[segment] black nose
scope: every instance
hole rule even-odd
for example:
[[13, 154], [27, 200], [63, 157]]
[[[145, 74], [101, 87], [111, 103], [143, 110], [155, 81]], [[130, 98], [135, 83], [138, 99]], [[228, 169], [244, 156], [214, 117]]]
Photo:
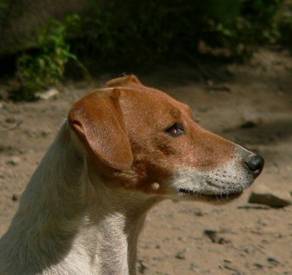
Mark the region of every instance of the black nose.
[[245, 163], [250, 171], [254, 173], [255, 175], [259, 175], [263, 168], [264, 164], [264, 158], [259, 155], [251, 155], [245, 162]]

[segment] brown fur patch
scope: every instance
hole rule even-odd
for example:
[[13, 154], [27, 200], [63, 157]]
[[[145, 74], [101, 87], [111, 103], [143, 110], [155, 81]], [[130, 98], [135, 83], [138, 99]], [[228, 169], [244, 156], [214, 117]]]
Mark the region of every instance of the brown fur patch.
[[[108, 146], [113, 149], [107, 151], [109, 159], [115, 159], [111, 154], [115, 155], [120, 165], [112, 166], [108, 162], [108, 167], [103, 174], [107, 181], [128, 189], [133, 189], [148, 193], [162, 194], [167, 193], [167, 181], [181, 168], [191, 168], [203, 171], [211, 170], [232, 159], [234, 152], [234, 144], [218, 136], [203, 129], [193, 120], [191, 109], [186, 105], [172, 98], [166, 94], [158, 90], [144, 86], [134, 75], [114, 79], [108, 82], [108, 87], [119, 87], [119, 94], [115, 98], [113, 107], [106, 109], [104, 113], [109, 112], [117, 115], [115, 119], [104, 116], [105, 122], [100, 121], [101, 117], [96, 115], [103, 99], [94, 95], [83, 98], [75, 107], [85, 113], [90, 109], [90, 115], [87, 119], [89, 124], [89, 129], [103, 125], [103, 130], [115, 128], [120, 130], [108, 130], [104, 136], [103, 146]], [[184, 124], [185, 134], [177, 137], [173, 137], [166, 133], [165, 129], [175, 123]], [[101, 92], [111, 98], [115, 89], [105, 89]], [[100, 139], [100, 135], [91, 135], [91, 139]], [[129, 166], [131, 158], [127, 156], [130, 149], [133, 160]], [[72, 122], [72, 111], [68, 117]], [[99, 154], [97, 149], [94, 154]], [[97, 129], [92, 133], [98, 133]], [[124, 161], [128, 165], [122, 165]], [[103, 105], [108, 104], [103, 101]]]

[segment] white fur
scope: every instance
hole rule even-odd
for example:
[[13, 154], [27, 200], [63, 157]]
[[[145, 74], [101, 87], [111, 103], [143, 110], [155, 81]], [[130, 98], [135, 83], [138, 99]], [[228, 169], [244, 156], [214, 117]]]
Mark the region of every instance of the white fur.
[[146, 211], [155, 203], [156, 199], [124, 192], [118, 189], [113, 192], [99, 179], [97, 173], [90, 168], [82, 148], [66, 122], [62, 127], [55, 141], [51, 146], [34, 174], [21, 199], [18, 211], [14, 218], [8, 231], [0, 241], [0, 275], [27, 275], [34, 274], [57, 275], [124, 274], [135, 274], [136, 251], [138, 235], [143, 225]]

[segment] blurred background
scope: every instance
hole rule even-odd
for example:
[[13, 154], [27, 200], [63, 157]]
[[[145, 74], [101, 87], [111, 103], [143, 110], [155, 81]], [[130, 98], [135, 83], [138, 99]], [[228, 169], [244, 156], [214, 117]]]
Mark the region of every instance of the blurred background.
[[0, 236], [5, 232], [18, 205], [19, 198], [36, 166], [52, 141], [71, 104], [91, 89], [102, 86], [108, 79], [124, 74], [135, 73], [144, 84], [158, 88], [187, 103], [193, 108], [195, 116], [203, 126], [262, 154], [266, 160], [266, 167], [256, 183], [239, 199], [225, 206], [217, 206], [200, 203], [185, 203], [163, 202], [150, 211], [139, 245], [138, 274], [287, 274], [292, 274], [292, 60], [292, 0], [167, 0], [154, 1], [110, 0], [0, 0]]

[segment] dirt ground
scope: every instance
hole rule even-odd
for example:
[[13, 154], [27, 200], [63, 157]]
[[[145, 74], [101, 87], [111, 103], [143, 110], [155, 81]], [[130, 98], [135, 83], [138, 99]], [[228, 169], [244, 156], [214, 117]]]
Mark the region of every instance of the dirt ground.
[[[260, 207], [250, 207], [247, 201], [251, 188], [241, 198], [227, 205], [219, 206], [193, 202], [179, 203], [166, 201], [153, 208], [148, 215], [145, 228], [140, 238], [139, 249], [138, 274], [167, 274], [171, 275], [206, 274], [292, 274], [292, 206], [279, 209]], [[263, 173], [254, 185], [265, 185], [274, 190], [279, 190], [292, 193], [292, 59], [287, 53], [262, 50], [246, 65], [229, 65], [224, 70], [225, 80], [214, 80], [218, 72], [214, 68], [208, 79], [198, 81], [198, 70], [207, 77], [209, 72], [203, 67], [193, 68], [182, 66], [170, 69], [162, 68], [157, 72], [139, 75], [143, 82], [165, 90], [175, 97], [191, 105], [197, 118], [203, 126], [252, 149], [258, 151], [265, 157], [266, 165]], [[0, 236], [6, 230], [18, 205], [18, 199], [25, 187], [32, 173], [52, 140], [65, 117], [70, 104], [88, 91], [93, 86], [100, 85], [111, 76], [103, 75], [93, 83], [78, 82], [66, 84], [63, 91], [57, 99], [32, 103], [22, 103], [0, 102]], [[212, 241], [205, 232], [215, 231], [216, 235]]]

